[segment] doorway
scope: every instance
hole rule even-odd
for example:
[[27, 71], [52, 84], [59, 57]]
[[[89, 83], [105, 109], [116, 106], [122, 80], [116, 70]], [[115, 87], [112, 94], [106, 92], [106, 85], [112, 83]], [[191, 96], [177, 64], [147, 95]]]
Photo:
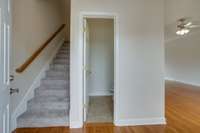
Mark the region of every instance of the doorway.
[[84, 64], [83, 62], [84, 69], [83, 73], [84, 77], [84, 122], [89, 123], [113, 123], [114, 119], [114, 94], [115, 87], [114, 82], [115, 78], [115, 45], [114, 47], [115, 41], [115, 26], [113, 18], [92, 18], [86, 17], [83, 19], [84, 29], [83, 35], [84, 47]]

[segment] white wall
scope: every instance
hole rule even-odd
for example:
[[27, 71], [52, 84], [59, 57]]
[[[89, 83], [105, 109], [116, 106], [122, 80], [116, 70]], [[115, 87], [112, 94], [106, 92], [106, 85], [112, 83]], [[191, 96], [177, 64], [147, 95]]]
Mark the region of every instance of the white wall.
[[90, 44], [90, 67], [91, 71], [90, 80], [90, 95], [111, 95], [111, 91], [114, 86], [114, 21], [111, 19], [88, 19], [89, 32]]
[[65, 12], [65, 17], [64, 17], [66, 26], [65, 29], [65, 33], [66, 31], [65, 35], [65, 39], [66, 41], [70, 41], [70, 17], [71, 3], [70, 4], [71, 0], [61, 0], [63, 1], [62, 6], [62, 8]]
[[64, 13], [62, 9], [62, 0], [18, 0], [16, 1], [14, 0], [12, 4], [13, 4], [13, 14], [12, 12], [13, 18], [13, 40], [12, 38], [13, 44], [13, 54], [12, 58], [13, 62], [13, 73], [15, 76], [15, 80], [12, 84], [13, 88], [19, 88], [20, 90], [19, 94], [16, 94], [11, 97], [11, 104], [12, 106], [11, 111], [14, 112], [16, 108], [22, 100], [26, 93], [45, 64], [54, 50], [56, 46], [64, 37], [64, 34], [62, 33], [52, 42], [32, 64], [28, 67], [26, 71], [20, 74], [14, 72], [16, 68], [17, 68], [27, 60], [35, 50], [39, 48], [64, 22]]
[[200, 9], [200, 1], [198, 0], [175, 0], [177, 1], [171, 0], [166, 0], [165, 3], [165, 17], [166, 29], [165, 29], [167, 32], [165, 37], [166, 42], [165, 43], [166, 55], [165, 60], [166, 58], [166, 78], [169, 79], [178, 81], [183, 82], [188, 84], [199, 85], [200, 87], [200, 80], [199, 76], [200, 74], [199, 70], [200, 66], [200, 59], [199, 61], [200, 55], [200, 44], [199, 46], [200, 38], [200, 29], [195, 30], [191, 30], [191, 33], [185, 36], [181, 37], [180, 37], [175, 34], [176, 30], [176, 27], [170, 27], [171, 24], [174, 23], [176, 24], [176, 20], [177, 20], [183, 17], [191, 17], [192, 20], [200, 20], [200, 13], [199, 15]]
[[119, 27], [119, 39], [118, 64], [116, 73], [117, 79], [117, 92], [116, 117], [116, 123], [119, 125], [153, 124], [164, 123], [164, 56], [164, 33], [163, 29], [164, 25], [163, 0], [156, 0], [152, 1], [146, 0], [94, 0], [73, 0], [71, 3], [71, 65], [71, 99], [70, 122], [71, 127], [78, 127], [82, 126], [83, 111], [82, 96], [83, 87], [82, 76], [82, 47], [80, 41], [82, 34], [80, 31], [80, 14], [82, 11], [87, 12], [105, 12], [118, 14], [119, 22], [118, 29]]
[[187, 84], [197, 85], [200, 86], [200, 76], [199, 78], [200, 72], [199, 70], [200, 66], [200, 59], [199, 61], [200, 55], [200, 44], [199, 46], [200, 38], [200, 32], [193, 34], [183, 38], [180, 38], [176, 40], [166, 43], [166, 78], [172, 80], [174, 80], [186, 83]]

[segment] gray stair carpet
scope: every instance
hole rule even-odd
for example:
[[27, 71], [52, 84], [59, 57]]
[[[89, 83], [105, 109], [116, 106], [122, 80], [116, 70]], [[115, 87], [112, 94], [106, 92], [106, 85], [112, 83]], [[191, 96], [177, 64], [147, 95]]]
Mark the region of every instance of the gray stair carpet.
[[50, 65], [50, 67], [48, 71], [46, 71], [46, 75], [44, 79], [42, 79], [40, 86], [40, 87], [35, 89], [35, 93], [34, 98], [27, 102], [27, 111], [17, 118], [17, 127], [20, 128], [44, 127], [63, 126], [68, 126], [69, 124], [69, 91], [69, 62], [70, 58], [69, 53], [69, 44], [63, 44], [56, 56]]

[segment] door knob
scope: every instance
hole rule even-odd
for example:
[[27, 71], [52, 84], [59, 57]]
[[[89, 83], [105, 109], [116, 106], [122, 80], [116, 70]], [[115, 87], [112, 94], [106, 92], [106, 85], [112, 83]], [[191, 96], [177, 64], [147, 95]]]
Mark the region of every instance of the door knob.
[[15, 93], [19, 93], [19, 89], [17, 87], [16, 89], [10, 88], [10, 95], [11, 95]]
[[14, 76], [12, 75], [10, 75], [10, 81], [11, 83], [14, 79]]

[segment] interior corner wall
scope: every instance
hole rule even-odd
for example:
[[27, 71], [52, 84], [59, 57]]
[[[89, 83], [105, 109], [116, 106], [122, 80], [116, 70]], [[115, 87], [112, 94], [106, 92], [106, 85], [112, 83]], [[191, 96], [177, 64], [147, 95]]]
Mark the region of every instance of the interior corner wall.
[[12, 84], [12, 88], [19, 88], [19, 94], [12, 95], [11, 100], [11, 113], [13, 113], [24, 97], [33, 83], [35, 79], [46, 63], [55, 49], [55, 48], [61, 41], [64, 37], [64, 33], [62, 31], [51, 43], [39, 56], [24, 72], [19, 74], [15, 72], [16, 68], [23, 64], [33, 53], [37, 49], [64, 23], [64, 19], [62, 7], [62, 0], [13, 0], [12, 3], [12, 61], [12, 72], [16, 78]]
[[88, 19], [89, 34], [90, 46], [90, 67], [91, 71], [90, 78], [90, 83], [89, 88], [90, 86], [90, 93], [88, 93], [92, 96], [96, 96], [111, 95], [112, 90], [114, 86], [114, 23], [113, 19]]
[[165, 120], [165, 108], [164, 69], [164, 29], [163, 31], [164, 23], [164, 0], [156, 0], [152, 1], [146, 0], [108, 0], [104, 1], [94, 0], [71, 0], [71, 50], [70, 89], [71, 87], [70, 96], [70, 101], [71, 105], [70, 110], [70, 127], [82, 127], [83, 123], [83, 80], [82, 69], [83, 56], [81, 43], [82, 33], [80, 33], [81, 29], [81, 13], [85, 12], [86, 14], [90, 12], [95, 13], [105, 13], [116, 14], [118, 19], [117, 21], [118, 25], [118, 51], [116, 77], [117, 75], [117, 93], [115, 111], [115, 121], [118, 125], [155, 124], [163, 124]]

